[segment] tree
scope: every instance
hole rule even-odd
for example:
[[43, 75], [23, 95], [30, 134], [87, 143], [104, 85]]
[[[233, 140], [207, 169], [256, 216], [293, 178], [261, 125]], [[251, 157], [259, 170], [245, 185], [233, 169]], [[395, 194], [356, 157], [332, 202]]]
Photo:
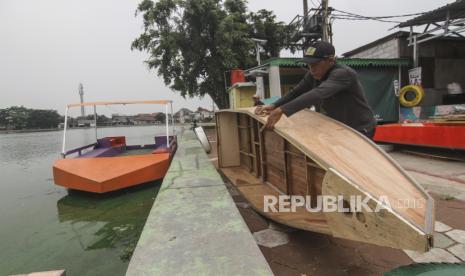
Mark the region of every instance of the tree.
[[60, 116], [56, 110], [43, 110], [29, 109], [28, 112], [28, 117], [27, 121], [26, 128], [33, 129], [37, 129], [56, 128], [61, 121], [62, 121], [62, 117]]
[[280, 51], [286, 44], [286, 30], [282, 22], [277, 22], [273, 12], [262, 10], [257, 13], [247, 13], [246, 0], [160, 0], [155, 3], [151, 0], [143, 0], [138, 7], [137, 13], [142, 13], [144, 24], [144, 32], [132, 42], [132, 49], [148, 52], [150, 57], [145, 61], [150, 69], [156, 69], [157, 73], [172, 90], [180, 92], [183, 97], [203, 96], [206, 94], [210, 95], [219, 108], [226, 108], [229, 102], [225, 89], [225, 72], [234, 68], [249, 68], [257, 65], [255, 59], [255, 48], [251, 37], [268, 40], [263, 57], [267, 58], [278, 56]]
[[22, 106], [13, 106], [6, 109], [0, 110], [0, 124], [12, 129], [35, 129], [56, 128], [61, 121], [63, 123], [64, 117], [59, 115], [56, 110], [49, 110], [29, 109]]

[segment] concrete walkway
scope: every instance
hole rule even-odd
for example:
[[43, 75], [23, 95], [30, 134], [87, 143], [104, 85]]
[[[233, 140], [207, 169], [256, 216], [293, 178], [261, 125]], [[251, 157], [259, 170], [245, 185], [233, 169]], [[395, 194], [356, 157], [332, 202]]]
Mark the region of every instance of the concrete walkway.
[[187, 129], [179, 139], [179, 147], [153, 206], [127, 271], [127, 275], [272, 275], [271, 270], [226, 188], [223, 180], [219, 175], [192, 132]]
[[391, 152], [390, 155], [411, 175], [424, 187], [431, 193], [437, 194], [446, 197], [451, 197], [465, 201], [465, 163], [463, 162], [440, 160], [420, 157], [409, 154], [398, 152]]

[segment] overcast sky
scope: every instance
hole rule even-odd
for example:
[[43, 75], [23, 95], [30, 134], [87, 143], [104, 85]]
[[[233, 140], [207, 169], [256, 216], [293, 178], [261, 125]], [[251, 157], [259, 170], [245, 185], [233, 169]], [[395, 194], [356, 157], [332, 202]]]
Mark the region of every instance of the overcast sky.
[[[143, 62], [147, 57], [146, 53], [130, 50], [130, 44], [142, 31], [142, 18], [133, 16], [140, 0], [0, 0], [0, 108], [16, 105], [23, 105], [30, 108], [55, 109], [63, 114], [65, 104], [79, 102], [78, 83], [83, 82], [86, 101], [132, 99], [160, 99], [165, 98], [174, 100], [174, 110], [184, 107], [194, 109], [199, 106], [211, 109], [212, 101], [208, 96], [202, 99], [195, 98], [185, 100], [176, 93], [167, 88], [154, 71], [149, 71]], [[455, 1], [451, 0], [329, 0], [330, 6], [340, 10], [370, 16], [396, 15], [428, 11]], [[336, 20], [333, 26], [335, 48], [338, 55], [382, 37], [397, 30], [387, 31], [396, 24], [367, 21], [358, 21]], [[298, 14], [302, 14], [302, 0], [249, 0], [249, 9], [255, 11], [262, 9], [272, 10], [282, 22], [288, 23]], [[313, 7], [320, 0], [308, 0], [309, 6]], [[119, 109], [105, 110], [105, 113], [115, 113]], [[130, 108], [128, 113], [140, 111]]]

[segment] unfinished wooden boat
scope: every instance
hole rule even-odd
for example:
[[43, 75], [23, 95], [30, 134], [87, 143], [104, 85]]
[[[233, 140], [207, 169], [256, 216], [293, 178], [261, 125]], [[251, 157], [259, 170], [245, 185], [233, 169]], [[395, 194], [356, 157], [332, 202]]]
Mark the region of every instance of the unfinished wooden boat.
[[[168, 119], [166, 124], [166, 135], [154, 136], [154, 143], [139, 145], [127, 145], [125, 137], [123, 136], [97, 138], [97, 129], [95, 121], [95, 130], [96, 142], [89, 145], [66, 151], [66, 137], [67, 123], [65, 119], [62, 155], [63, 159], [57, 160], [53, 166], [54, 183], [71, 189], [97, 193], [105, 193], [157, 180], [164, 177], [177, 147], [177, 140], [172, 129], [173, 134], [169, 135]], [[65, 118], [67, 119], [68, 108], [90, 105], [95, 107], [99, 105], [132, 104], [161, 104], [167, 106], [172, 101], [122, 101], [120, 102], [99, 102], [68, 105]], [[167, 111], [164, 117], [169, 118]]]
[[[257, 211], [269, 218], [283, 224], [300, 229], [323, 233], [337, 237], [389, 247], [422, 251], [426, 251], [432, 247], [434, 226], [434, 202], [427, 192], [391, 158], [371, 141], [356, 131], [324, 115], [307, 110], [301, 111], [290, 117], [283, 116], [272, 131], [262, 130], [267, 118], [258, 116], [253, 113], [254, 108], [223, 110], [216, 112], [218, 156], [219, 167]], [[352, 205], [351, 196], [360, 196], [367, 199], [368, 206], [372, 208], [379, 205], [392, 207], [373, 212], [362, 209], [339, 212], [311, 212], [305, 207], [297, 207], [294, 212], [265, 212], [265, 196], [280, 196], [278, 195], [309, 196], [313, 207], [317, 197], [326, 196], [339, 196], [338, 203], [343, 206]]]

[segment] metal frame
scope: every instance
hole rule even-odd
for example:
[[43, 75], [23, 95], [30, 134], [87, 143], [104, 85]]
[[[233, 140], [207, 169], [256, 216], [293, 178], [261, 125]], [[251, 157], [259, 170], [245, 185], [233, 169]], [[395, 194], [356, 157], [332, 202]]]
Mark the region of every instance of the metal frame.
[[169, 123], [168, 108], [168, 104], [170, 105], [171, 111], [172, 131], [172, 135], [175, 135], [173, 112], [172, 101], [170, 100], [163, 100], [161, 101], [130, 101], [108, 102], [92, 102], [76, 104], [71, 104], [66, 106], [64, 124], [63, 135], [62, 150], [61, 154], [62, 158], [66, 158], [66, 136], [68, 124], [68, 119], [69, 109], [72, 107], [82, 107], [90, 105], [94, 107], [94, 115], [95, 131], [95, 135], [96, 141], [98, 140], [97, 129], [97, 116], [96, 105], [115, 105], [138, 104], [154, 104], [165, 105], [165, 110], [166, 132], [166, 139], [167, 147], [170, 148], [169, 137], [170, 133], [169, 132]]
[[61, 156], [62, 154], [62, 158], [65, 158], [66, 156], [66, 135], [67, 125], [68, 117], [69, 107], [66, 107], [65, 115], [64, 126], [63, 136], [62, 151]]
[[96, 141], [98, 140], [97, 129], [97, 116], [96, 105], [93, 106], [94, 110], [94, 117], [95, 133], [95, 137]]
[[168, 106], [169, 105], [165, 104], [165, 114], [166, 130], [166, 140], [167, 148], [169, 148], [169, 123], [168, 110]]
[[[410, 26], [410, 34], [408, 38], [409, 43], [408, 46], [413, 46], [413, 57], [414, 67], [418, 67], [419, 56], [419, 52], [418, 45], [427, 41], [434, 39], [453, 35], [459, 37], [464, 37], [459, 33], [465, 32], [465, 18], [450, 19], [450, 10], [447, 10], [446, 15], [445, 21], [441, 23], [436, 22], [438, 21], [426, 23], [424, 31], [422, 33], [416, 34], [413, 33], [413, 25]], [[432, 24], [436, 28], [429, 29]], [[425, 25], [423, 24], [419, 25], [416, 26]]]

